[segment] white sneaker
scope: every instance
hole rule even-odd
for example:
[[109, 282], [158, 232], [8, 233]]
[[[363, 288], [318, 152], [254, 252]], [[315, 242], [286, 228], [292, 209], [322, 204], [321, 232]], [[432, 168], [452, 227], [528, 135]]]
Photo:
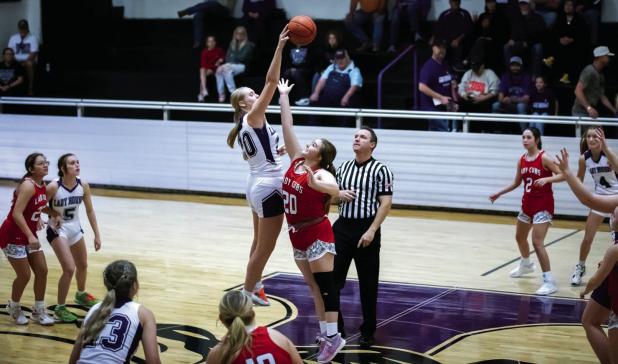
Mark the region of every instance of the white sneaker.
[[585, 266], [578, 263], [575, 267], [574, 271], [571, 277], [571, 285], [575, 286], [579, 286], [582, 282], [582, 278], [585, 274], [586, 270]]
[[309, 98], [303, 98], [296, 101], [295, 100], [295, 105], [300, 106], [307, 106], [311, 103], [310, 102]]
[[517, 268], [513, 269], [510, 273], [510, 277], [515, 278], [521, 277], [522, 275], [532, 273], [535, 271], [535, 266], [534, 262], [531, 262], [531, 263], [527, 265], [523, 264], [520, 260], [520, 263]]
[[32, 320], [44, 326], [51, 326], [55, 324], [54, 318], [47, 314], [44, 307], [39, 309], [34, 308], [32, 309], [32, 313], [31, 320]]
[[535, 293], [538, 295], [549, 295], [555, 293], [558, 289], [556, 284], [555, 281], [545, 281], [541, 286]]
[[28, 320], [21, 309], [21, 305], [18, 304], [16, 307], [11, 307], [11, 302], [9, 301], [8, 305], [7, 303], [6, 309], [8, 313], [10, 318], [18, 325], [24, 325], [28, 324]]

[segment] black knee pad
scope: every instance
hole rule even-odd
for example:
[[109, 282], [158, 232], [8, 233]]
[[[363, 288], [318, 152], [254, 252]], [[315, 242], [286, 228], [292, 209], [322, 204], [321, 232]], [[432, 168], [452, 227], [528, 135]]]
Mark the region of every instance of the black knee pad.
[[313, 273], [314, 278], [320, 290], [321, 296], [322, 296], [326, 312], [334, 312], [339, 311], [339, 293], [336, 285], [334, 272], [332, 271], [330, 272], [321, 272]]

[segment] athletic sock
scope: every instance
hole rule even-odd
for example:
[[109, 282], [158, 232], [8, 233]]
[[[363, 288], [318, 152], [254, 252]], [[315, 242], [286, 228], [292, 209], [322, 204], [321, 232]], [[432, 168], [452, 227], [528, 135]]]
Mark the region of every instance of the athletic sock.
[[522, 257], [521, 260], [521, 264], [526, 265], [530, 265], [531, 261], [530, 263], [530, 257], [525, 257], [527, 258]]
[[585, 266], [585, 260], [581, 260], [577, 263], [581, 266]]
[[324, 335], [327, 333], [327, 322], [325, 321], [319, 321], [320, 332], [323, 336]]
[[254, 291], [257, 291], [264, 287], [261, 281], [257, 281], [254, 287]]
[[36, 310], [43, 310], [45, 309], [45, 305], [44, 301], [36, 301], [35, 299], [34, 304], [35, 311]]
[[242, 291], [247, 297], [251, 297], [253, 293], [254, 292], [248, 291], [247, 290], [243, 288]]
[[548, 272], [543, 272], [543, 278], [545, 282], [552, 282], [554, 281], [553, 276], [551, 272], [552, 271], [546, 271]]
[[338, 332], [338, 326], [337, 322], [333, 322], [335, 323], [328, 323], [326, 324], [326, 328], [327, 336], [330, 337], [335, 336]]
[[77, 290], [76, 295], [80, 296], [86, 294], [86, 291], [81, 291]]
[[21, 307], [20, 303], [19, 301], [15, 301], [9, 300], [9, 304], [12, 308]]

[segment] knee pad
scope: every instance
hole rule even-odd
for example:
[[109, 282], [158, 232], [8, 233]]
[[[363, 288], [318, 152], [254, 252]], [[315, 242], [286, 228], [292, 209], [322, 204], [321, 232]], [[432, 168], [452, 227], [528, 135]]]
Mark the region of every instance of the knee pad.
[[313, 273], [314, 278], [320, 290], [321, 295], [323, 300], [326, 312], [335, 312], [339, 311], [339, 292], [336, 287], [335, 276], [333, 271], [328, 272], [321, 272]]

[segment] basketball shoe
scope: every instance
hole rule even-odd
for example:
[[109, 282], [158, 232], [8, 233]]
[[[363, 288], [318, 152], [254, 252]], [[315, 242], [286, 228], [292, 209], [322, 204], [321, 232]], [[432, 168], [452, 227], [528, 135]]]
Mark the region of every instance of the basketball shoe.
[[558, 289], [556, 284], [555, 281], [551, 280], [545, 280], [541, 286], [535, 293], [538, 295], [549, 295], [555, 293]]
[[582, 281], [582, 277], [584, 276], [586, 271], [586, 267], [585, 266], [578, 263], [575, 267], [574, 271], [571, 277], [571, 285], [576, 286], [577, 286], [581, 285]]
[[72, 323], [70, 322], [75, 322], [77, 320], [77, 316], [73, 313], [67, 309], [65, 305], [56, 305], [55, 309], [54, 310], [55, 317], [57, 317], [61, 322]]
[[346, 340], [342, 338], [339, 333], [334, 336], [329, 338], [329, 337], [324, 338], [324, 341], [320, 351], [317, 356], [317, 361], [320, 363], [330, 363], [346, 344]]
[[270, 303], [265, 293], [264, 287], [262, 285], [262, 287], [258, 289], [253, 292], [251, 297], [254, 304], [258, 306], [270, 306]]
[[44, 326], [50, 326], [54, 325], [55, 321], [54, 320], [51, 316], [47, 314], [44, 304], [42, 305], [33, 307], [32, 310], [31, 320], [32, 320]]
[[28, 324], [28, 320], [25, 316], [23, 312], [19, 303], [15, 303], [9, 300], [9, 301], [6, 307], [7, 312], [12, 320], [18, 325], [24, 325]]
[[535, 266], [534, 262], [528, 263], [530, 264], [524, 264], [521, 260], [520, 262], [517, 268], [516, 268], [510, 272], [510, 277], [515, 278], [521, 277], [522, 275], [532, 273], [535, 271]]
[[74, 300], [77, 304], [90, 308], [96, 304], [100, 302], [100, 301], [91, 294], [87, 292], [76, 292]]

